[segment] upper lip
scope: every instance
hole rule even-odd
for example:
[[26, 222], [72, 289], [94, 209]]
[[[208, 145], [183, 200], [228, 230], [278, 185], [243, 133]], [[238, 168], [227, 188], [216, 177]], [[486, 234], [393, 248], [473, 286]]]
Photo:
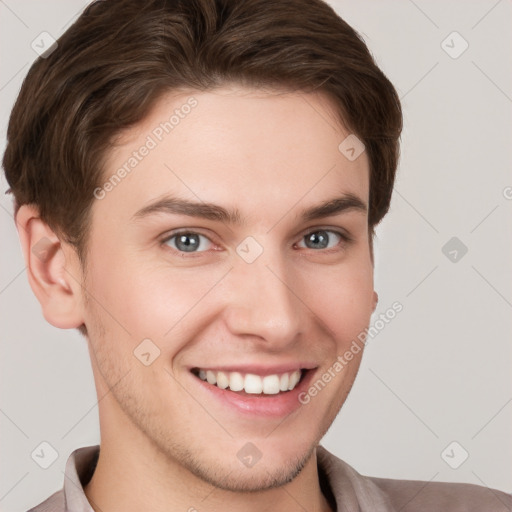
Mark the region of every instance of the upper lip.
[[199, 369], [206, 370], [210, 370], [216, 372], [220, 371], [228, 373], [231, 372], [238, 372], [244, 374], [252, 374], [264, 376], [269, 375], [288, 373], [298, 370], [307, 370], [316, 368], [317, 365], [310, 363], [285, 363], [281, 364], [268, 365], [254, 364], [212, 365], [190, 367], [190, 371]]

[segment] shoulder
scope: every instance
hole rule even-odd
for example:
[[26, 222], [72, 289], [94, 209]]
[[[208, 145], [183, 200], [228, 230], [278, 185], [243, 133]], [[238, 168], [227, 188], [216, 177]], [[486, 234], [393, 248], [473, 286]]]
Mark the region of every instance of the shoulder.
[[65, 506], [64, 493], [62, 489], [53, 494], [44, 501], [43, 502], [27, 511], [28, 512], [65, 512]]
[[473, 484], [391, 479], [372, 477], [362, 477], [368, 479], [378, 487], [386, 495], [393, 506], [402, 512], [432, 512], [436, 511], [457, 512], [481, 512], [485, 511], [500, 512], [510, 512], [512, 508], [512, 495], [501, 491]]
[[375, 477], [362, 475], [344, 461], [326, 450], [320, 445], [317, 449], [319, 467], [328, 479], [328, 484], [337, 502], [341, 503], [348, 498], [360, 511], [405, 512], [512, 512], [512, 494], [473, 484], [393, 479]]

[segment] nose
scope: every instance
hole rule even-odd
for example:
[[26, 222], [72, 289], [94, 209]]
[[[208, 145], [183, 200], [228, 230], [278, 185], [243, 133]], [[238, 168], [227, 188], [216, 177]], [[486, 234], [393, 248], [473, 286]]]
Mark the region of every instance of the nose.
[[249, 264], [242, 260], [238, 260], [227, 277], [224, 285], [228, 287], [226, 299], [225, 317], [228, 328], [233, 335], [251, 337], [260, 342], [267, 344], [266, 349], [278, 351], [290, 346], [294, 343], [304, 327], [304, 323], [307, 317], [307, 308], [301, 300], [300, 296], [293, 287], [293, 280], [292, 269], [286, 263], [281, 256], [275, 254], [271, 256], [267, 249], [257, 260]]

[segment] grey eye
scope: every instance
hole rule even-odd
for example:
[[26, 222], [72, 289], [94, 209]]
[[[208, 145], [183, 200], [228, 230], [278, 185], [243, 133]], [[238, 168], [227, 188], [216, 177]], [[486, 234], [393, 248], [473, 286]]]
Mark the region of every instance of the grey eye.
[[167, 239], [166, 243], [176, 250], [182, 252], [202, 252], [198, 250], [200, 248], [204, 250], [204, 244], [201, 239], [207, 240], [206, 245], [208, 245], [209, 239], [203, 235], [197, 233], [189, 232], [184, 232], [173, 235]]
[[[308, 234], [303, 237], [303, 239], [306, 243], [306, 247], [312, 249], [323, 249], [327, 248], [334, 247], [338, 244], [341, 238], [341, 235], [333, 231], [327, 230], [318, 230]], [[334, 245], [329, 246], [329, 244], [334, 238]]]

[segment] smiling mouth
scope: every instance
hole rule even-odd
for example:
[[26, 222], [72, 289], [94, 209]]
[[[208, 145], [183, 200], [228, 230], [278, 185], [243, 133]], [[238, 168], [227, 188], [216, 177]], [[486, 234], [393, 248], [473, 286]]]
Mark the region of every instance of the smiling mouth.
[[194, 367], [191, 371], [197, 378], [221, 389], [227, 389], [240, 394], [257, 395], [275, 395], [292, 391], [304, 377], [308, 370], [304, 369], [300, 369], [290, 372], [279, 373], [262, 376], [256, 374], [237, 372], [232, 372], [209, 370]]

